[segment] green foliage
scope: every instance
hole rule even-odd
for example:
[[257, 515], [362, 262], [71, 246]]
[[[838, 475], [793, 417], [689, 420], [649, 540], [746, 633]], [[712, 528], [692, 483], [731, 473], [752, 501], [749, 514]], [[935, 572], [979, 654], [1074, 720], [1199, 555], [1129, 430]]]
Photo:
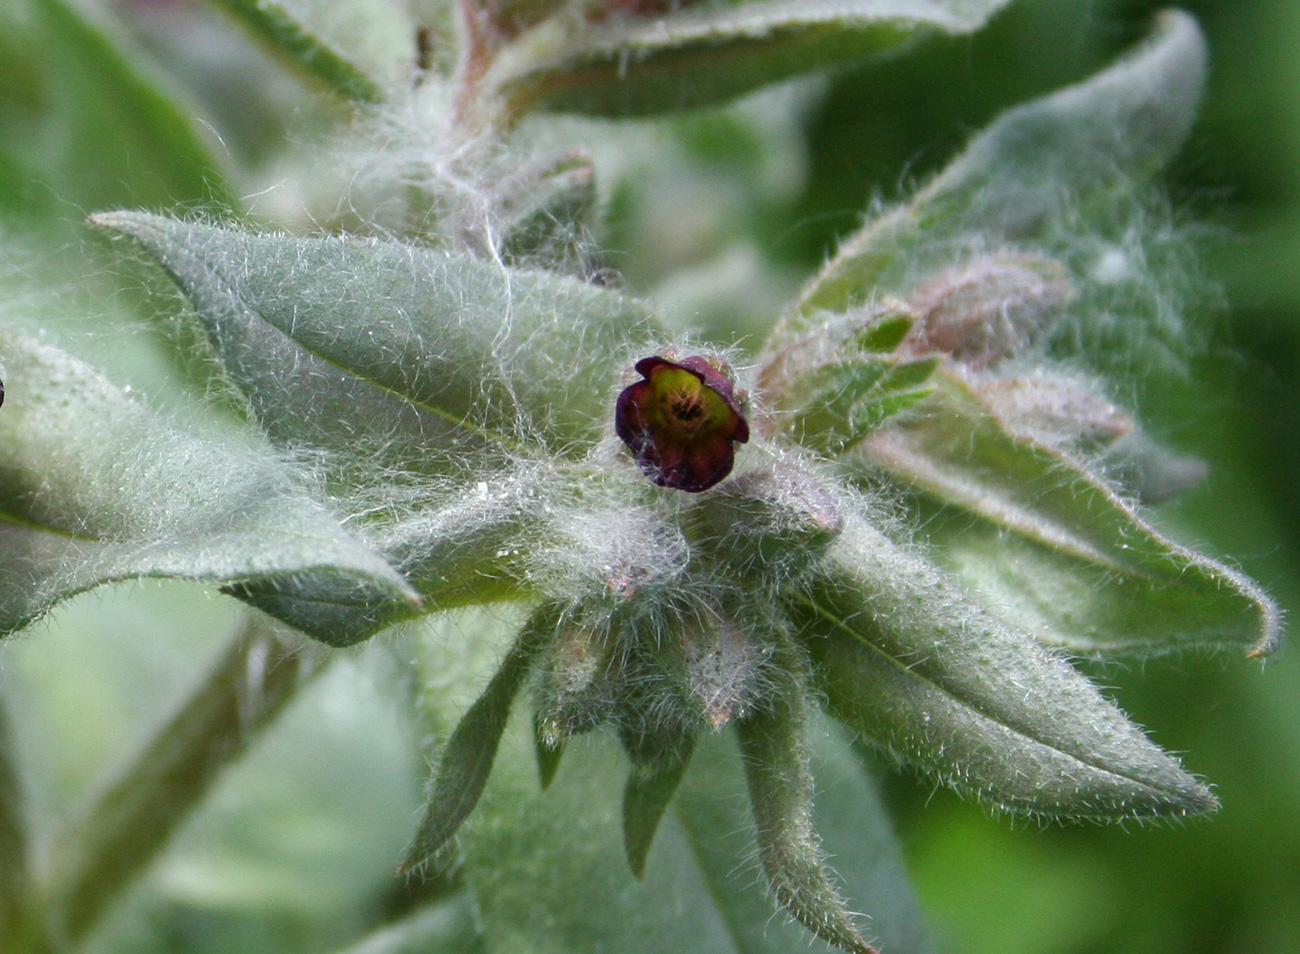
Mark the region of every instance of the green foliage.
[[[64, 951], [95, 939], [238, 756], [298, 693], [320, 660], [387, 630], [368, 652], [391, 655], [410, 744], [433, 764], [421, 819], [386, 903], [363, 901], [332, 940], [362, 951], [790, 951], [810, 943], [865, 954], [929, 950], [889, 823], [862, 764], [868, 747], [998, 811], [1056, 822], [1179, 819], [1215, 811], [1219, 800], [1063, 656], [1228, 650], [1263, 658], [1279, 646], [1279, 610], [1245, 574], [1178, 544], [1129, 498], [1168, 499], [1195, 484], [1203, 469], [1149, 438], [1084, 367], [1123, 364], [1061, 355], [1132, 293], [1131, 315], [1158, 315], [1170, 303], [1140, 244], [1147, 184], [1178, 153], [1191, 127], [1205, 74], [1205, 41], [1190, 15], [1164, 12], [1147, 41], [1094, 77], [1006, 112], [909, 200], [877, 209], [763, 335], [723, 348], [682, 333], [619, 280], [586, 231], [601, 228], [601, 152], [577, 146], [526, 156], [556, 112], [635, 116], [719, 103], [768, 83], [979, 29], [1002, 2], [469, 2], [398, 13], [381, 5], [218, 3], [389, 139], [365, 172], [405, 211], [403, 228], [361, 222], [373, 237], [250, 228], [171, 101], [137, 78], [124, 55], [61, 3], [32, 1], [11, 17], [96, 73], [85, 89], [26, 52], [17, 67], [75, 101], [51, 122], [87, 130], [100, 96], [132, 121], [100, 170], [81, 151], [47, 152], [26, 86], [0, 81], [16, 146], [0, 159], [0, 195], [14, 222], [54, 224], [32, 183], [36, 163], [75, 202], [165, 204], [105, 185], [133, 165], [168, 167], [166, 200], [213, 199], [226, 225], [142, 211], [97, 211], [89, 221], [157, 275], [129, 306], [187, 327], [175, 343], [200, 346], [243, 412], [240, 420], [182, 426], [53, 343], [0, 331], [0, 545], [0, 633], [23, 630], [55, 604], [104, 583], [146, 576], [200, 581], [244, 602], [246, 622], [219, 662], [80, 816], [54, 836], [50, 872], [38, 868], [22, 806], [21, 760], [0, 737], [0, 950]], [[765, 151], [761, 135], [736, 147], [705, 112], [679, 129], [700, 156], [719, 165], [734, 148]], [[618, 127], [575, 124], [602, 144], [615, 149]], [[757, 879], [794, 920], [774, 926]], [[858, 898], [871, 906], [871, 922], [849, 914]], [[855, 733], [854, 747], [819, 709]], [[279, 623], [316, 640], [305, 649]]]

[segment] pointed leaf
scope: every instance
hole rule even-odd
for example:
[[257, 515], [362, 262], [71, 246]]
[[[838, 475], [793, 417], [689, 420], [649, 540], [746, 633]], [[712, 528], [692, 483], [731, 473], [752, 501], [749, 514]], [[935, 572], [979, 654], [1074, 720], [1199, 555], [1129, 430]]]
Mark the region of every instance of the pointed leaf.
[[832, 714], [867, 737], [969, 795], [1007, 811], [1057, 819], [1115, 820], [1196, 814], [1216, 808], [1215, 796], [1157, 747], [1081, 674], [963, 593], [957, 584], [856, 516], [831, 550], [829, 574], [796, 603]]
[[[379, 103], [384, 97], [380, 86], [355, 63], [318, 31], [311, 28], [285, 5], [274, 0], [211, 0], [217, 5], [246, 26], [274, 50], [345, 99], [366, 103]], [[353, 35], [364, 36], [375, 33], [375, 19], [372, 15], [363, 23], [352, 23]], [[361, 4], [333, 4], [337, 11], [344, 10], [355, 15]], [[328, 12], [329, 6], [308, 5]], [[413, 60], [415, 52], [413, 42], [408, 56]]]
[[363, 591], [371, 602], [419, 602], [414, 590], [381, 556], [345, 533], [335, 519], [305, 494], [266, 448], [220, 444], [191, 435], [128, 397], [101, 374], [60, 350], [26, 337], [0, 331], [0, 357], [4, 362], [6, 401], [0, 412], [0, 551], [0, 634], [24, 627], [58, 601], [104, 582], [150, 576], [183, 578], [223, 583], [278, 580], [308, 571], [332, 576], [341, 587]]
[[1236, 571], [1167, 540], [1074, 458], [1027, 436], [1012, 433], [962, 378], [943, 372], [934, 379], [940, 385], [922, 412], [879, 430], [859, 446], [860, 464], [884, 472], [943, 506], [940, 514], [923, 522], [924, 532], [936, 546], [936, 558], [974, 588], [997, 612], [1047, 643], [1079, 651], [1163, 651], [1192, 646], [1241, 646], [1257, 657], [1271, 653], [1280, 641], [1278, 610], [1254, 583]]
[[451, 735], [442, 754], [422, 821], [402, 863], [401, 872], [406, 873], [429, 861], [446, 845], [475, 807], [487, 783], [514, 698], [526, 679], [540, 650], [553, 633], [558, 615], [553, 607], [542, 607], [529, 621], [483, 693], [465, 714]]
[[812, 823], [813, 782], [804, 743], [806, 729], [802, 701], [805, 690], [784, 667], [773, 667], [773, 678], [779, 681], [768, 700], [736, 723], [755, 822], [759, 856], [777, 900], [799, 921], [828, 943], [857, 954], [876, 954], [859, 933], [825, 867], [824, 856]]
[[735, 3], [710, 3], [642, 17], [612, 16], [599, 22], [573, 23], [558, 16], [504, 50], [493, 78], [517, 114], [536, 107], [609, 115], [646, 114], [724, 101], [767, 84], [900, 47], [925, 32], [967, 33], [979, 28], [1006, 0], [933, 0], [751, 0]]
[[[925, 954], [929, 949], [918, 900], [913, 896], [901, 847], [893, 832], [889, 814], [843, 728], [821, 714], [812, 712], [806, 739], [816, 791], [813, 806], [813, 825], [850, 901], [869, 905], [871, 938], [884, 954]], [[738, 950], [747, 954], [784, 954], [821, 947], [796, 921], [771, 918], [771, 899], [754, 888], [764, 877], [754, 853], [753, 823], [739, 755], [731, 739], [719, 734], [701, 738], [700, 752], [677, 795], [675, 815], [683, 827], [709, 886], [709, 894], [725, 913]]]
[[255, 414], [276, 441], [321, 445], [365, 470], [378, 462], [425, 472], [461, 468], [471, 452], [542, 444], [568, 450], [599, 437], [622, 363], [633, 360], [653, 329], [647, 310], [629, 299], [575, 280], [538, 272], [516, 271], [461, 256], [389, 242], [267, 236], [182, 222], [141, 213], [119, 212], [95, 215], [92, 222], [134, 238], [169, 273], [190, 300], [230, 376], [248, 396]]
[[540, 712], [534, 712], [534, 739], [539, 782], [543, 790], [549, 788], [561, 763], [565, 747], [565, 741], [553, 742], [546, 728], [540, 718]]
[[686, 736], [671, 757], [649, 765], [634, 767], [629, 775], [625, 789], [623, 803], [624, 845], [632, 872], [639, 878], [643, 877], [647, 857], [662, 818], [689, 765], [695, 746], [695, 736]]
[[1060, 225], [1064, 211], [1105, 199], [1108, 192], [1127, 189], [1162, 166], [1180, 149], [1194, 118], [1205, 76], [1205, 42], [1193, 18], [1179, 11], [1160, 13], [1152, 39], [1091, 80], [1006, 112], [970, 144], [965, 152], [906, 205], [884, 212], [847, 241], [826, 268], [807, 287], [776, 333], [778, 340], [794, 334], [817, 311], [842, 311], [852, 303], [880, 293], [904, 294], [915, 277], [935, 272], [962, 248], [961, 237], [979, 235], [982, 249], [999, 242], [1020, 242], [1039, 236]]
[[422, 614], [473, 604], [525, 597], [532, 589], [526, 584], [528, 541], [545, 537], [544, 510], [562, 498], [574, 479], [561, 473], [527, 465], [473, 484], [472, 488], [439, 503], [431, 502], [387, 526], [358, 526], [358, 532], [399, 571], [422, 596], [422, 606], [392, 602], [377, 602], [363, 588], [342, 586], [336, 578], [322, 574], [301, 574], [275, 582], [243, 583], [228, 588], [230, 593], [282, 619], [293, 619], [297, 628], [332, 645], [345, 647], [398, 622]]

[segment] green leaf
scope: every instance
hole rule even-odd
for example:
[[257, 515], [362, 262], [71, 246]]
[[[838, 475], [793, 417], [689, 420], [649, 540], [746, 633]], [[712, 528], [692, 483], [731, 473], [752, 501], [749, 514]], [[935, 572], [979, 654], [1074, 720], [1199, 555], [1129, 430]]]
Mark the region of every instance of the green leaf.
[[254, 413], [275, 441], [324, 447], [372, 477], [377, 463], [426, 473], [465, 469], [465, 460], [482, 458], [484, 451], [544, 447], [580, 456], [602, 433], [621, 366], [639, 356], [654, 328], [646, 309], [631, 300], [575, 280], [538, 272], [516, 271], [461, 256], [389, 242], [254, 235], [127, 211], [94, 215], [93, 223], [129, 235], [163, 266], [189, 298], [232, 379], [248, 396]]
[[1260, 588], [1239, 572], [1167, 540], [1076, 459], [1031, 438], [1011, 433], [963, 379], [943, 372], [936, 379], [940, 386], [921, 412], [879, 430], [859, 446], [859, 465], [886, 473], [942, 508], [922, 521], [922, 533], [935, 545], [935, 558], [975, 590], [997, 613], [1047, 643], [1079, 652], [1123, 651], [1156, 652], [1199, 646], [1244, 646], [1254, 657], [1270, 654], [1280, 642], [1278, 610]]
[[534, 661], [547, 640], [552, 637], [559, 616], [554, 606], [540, 608], [529, 621], [483, 693], [465, 714], [450, 737], [441, 756], [421, 823], [403, 861], [401, 871], [409, 872], [432, 859], [444, 848], [475, 807], [487, 783], [515, 696], [531, 671]]
[[43, 216], [67, 215], [67, 211], [122, 204], [138, 204], [158, 208], [215, 202], [232, 209], [240, 204], [224, 182], [222, 168], [198, 133], [192, 118], [140, 75], [124, 55], [71, 4], [63, 0], [5, 0], [0, 15], [0, 133], [5, 157], [0, 157], [0, 197], [7, 195], [24, 211]]
[[[288, 4], [267, 0], [211, 0], [214, 4], [242, 23], [269, 46], [305, 72], [345, 99], [365, 103], [379, 103], [385, 98], [381, 86], [362, 69], [358, 57], [347, 55], [339, 45], [326, 38], [327, 31], [350, 38], [353, 45], [377, 35], [383, 37], [394, 30], [395, 7], [365, 2]], [[415, 58], [414, 25], [409, 25], [406, 49], [398, 48], [412, 66]], [[314, 28], [307, 23], [308, 18], [333, 31]], [[398, 50], [384, 50], [391, 58]], [[391, 61], [383, 64], [390, 69], [396, 64]]]
[[917, 317], [900, 302], [887, 301], [875, 307], [832, 316], [806, 329], [792, 342], [771, 342], [760, 357], [760, 386], [769, 409], [781, 418], [782, 428], [805, 447], [823, 454], [840, 455], [893, 415], [914, 406], [931, 392], [928, 380], [940, 360], [938, 356], [914, 356], [895, 353]]
[[786, 427], [797, 442], [816, 452], [837, 455], [853, 447], [892, 416], [918, 404], [934, 390], [929, 380], [940, 362], [939, 358], [908, 359], [891, 357], [853, 358], [817, 369], [806, 383], [815, 394], [800, 411], [791, 417]]
[[608, 115], [640, 115], [721, 102], [770, 83], [898, 48], [927, 32], [968, 33], [980, 27], [1006, 0], [749, 0], [745, 2], [702, 4], [647, 17], [610, 17], [599, 22], [579, 22], [556, 16], [503, 50], [489, 78], [509, 101], [515, 116], [533, 107]]
[[353, 538], [293, 480], [291, 474], [265, 447], [221, 444], [189, 434], [127, 396], [101, 374], [58, 349], [13, 333], [0, 332], [7, 400], [0, 410], [0, 552], [0, 633], [8, 634], [28, 624], [58, 601], [105, 582], [148, 576], [192, 579], [224, 584], [253, 581], [270, 582], [310, 572], [332, 575], [345, 587], [363, 587], [371, 602], [419, 603], [415, 591], [382, 557]]
[[1196, 814], [1214, 810], [1218, 804], [1211, 792], [1159, 749], [1083, 676], [1028, 635], [1000, 619], [913, 552], [897, 545], [856, 516], [832, 548], [826, 577], [812, 585], [809, 596], [794, 598], [792, 609], [805, 627], [805, 643], [818, 659], [818, 673], [832, 713], [850, 727], [968, 795], [1009, 812], [1056, 819], [1105, 821]]
[[785, 667], [773, 667], [772, 676], [780, 681], [772, 687], [771, 696], [736, 723], [753, 812], [760, 860], [777, 900], [799, 921], [828, 943], [857, 954], [875, 954], [853, 924], [844, 902], [826, 870], [825, 859], [812, 823], [813, 779], [808, 766], [804, 737], [806, 730], [802, 700], [805, 690]]
[[[913, 895], [901, 848], [894, 835], [890, 818], [869, 775], [864, 771], [843, 728], [819, 713], [810, 713], [810, 728], [805, 737], [817, 794], [813, 804], [813, 825], [848, 897], [870, 907], [870, 935], [883, 954], [923, 954], [930, 950], [917, 898]], [[741, 765], [731, 739], [719, 734], [703, 737], [700, 752], [677, 795], [675, 817], [680, 821], [707, 882], [709, 893], [727, 919], [737, 950], [749, 954], [780, 954], [822, 948], [796, 921], [771, 918], [771, 900], [753, 887], [764, 878], [754, 853], [753, 822]]]
[[639, 878], [643, 877], [647, 857], [662, 818], [690, 763], [695, 747], [695, 735], [684, 736], [670, 757], [648, 764], [635, 766], [629, 774], [624, 793], [623, 806], [624, 845], [632, 872]]
[[853, 303], [881, 293], [905, 294], [915, 279], [938, 270], [962, 250], [962, 240], [978, 236], [979, 247], [1032, 240], [1062, 226], [1064, 215], [1073, 208], [1108, 205], [1116, 192], [1128, 192], [1176, 155], [1190, 130], [1200, 98], [1206, 66], [1205, 42], [1193, 18], [1179, 11], [1160, 13], [1151, 39], [1095, 78], [1006, 112], [971, 143], [965, 152], [906, 204], [884, 212], [847, 241], [823, 271], [806, 288], [775, 334], [778, 341], [795, 334], [818, 311], [843, 311]]

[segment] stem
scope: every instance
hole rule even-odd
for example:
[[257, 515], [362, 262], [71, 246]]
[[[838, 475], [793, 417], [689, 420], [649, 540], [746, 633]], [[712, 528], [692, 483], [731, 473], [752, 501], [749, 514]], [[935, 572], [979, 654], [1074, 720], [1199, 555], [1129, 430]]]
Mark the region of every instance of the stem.
[[44, 921], [37, 908], [37, 898], [33, 888], [28, 847], [28, 829], [24, 809], [25, 800], [9, 729], [8, 713], [0, 698], [0, 954], [44, 954], [52, 949], [44, 928]]
[[329, 656], [304, 648], [297, 637], [260, 613], [251, 613], [211, 672], [112, 785], [103, 792], [59, 839], [61, 863], [55, 881], [56, 916], [64, 938], [74, 944], [86, 936], [125, 888], [147, 867], [229, 764], [236, 760]]

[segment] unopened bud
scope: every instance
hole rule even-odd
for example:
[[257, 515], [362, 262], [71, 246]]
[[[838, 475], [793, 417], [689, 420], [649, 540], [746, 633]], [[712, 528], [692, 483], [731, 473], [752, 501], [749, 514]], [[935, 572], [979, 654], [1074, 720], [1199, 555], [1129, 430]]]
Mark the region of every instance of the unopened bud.
[[921, 318], [909, 333], [900, 350], [909, 354], [944, 353], [970, 368], [981, 368], [1021, 351], [1049, 328], [1075, 294], [1062, 263], [1032, 256], [985, 255], [947, 269], [923, 284], [913, 295], [910, 304]]
[[1104, 448], [1132, 431], [1135, 424], [1131, 417], [1099, 394], [1076, 382], [1060, 378], [1032, 377], [998, 381], [979, 389], [984, 401], [1010, 431], [1054, 448], [1090, 451]]
[[753, 696], [757, 679], [763, 664], [771, 654], [770, 648], [761, 645], [733, 620], [722, 617], [715, 626], [698, 629], [687, 634], [685, 649], [686, 674], [690, 691], [703, 707], [705, 717], [716, 730], [743, 713]]

